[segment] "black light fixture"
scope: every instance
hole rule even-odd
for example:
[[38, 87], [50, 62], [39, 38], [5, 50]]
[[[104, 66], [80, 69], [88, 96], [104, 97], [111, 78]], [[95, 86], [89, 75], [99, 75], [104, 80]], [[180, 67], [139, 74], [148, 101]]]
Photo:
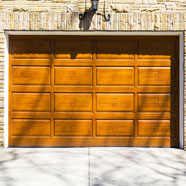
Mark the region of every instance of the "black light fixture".
[[[96, 13], [97, 9], [98, 11], [98, 6], [99, 0], [90, 0], [91, 2], [91, 11], [94, 13]], [[82, 20], [85, 18], [88, 13], [90, 13], [90, 12], [86, 10], [86, 3], [85, 5], [85, 9], [84, 13], [80, 13], [79, 15], [79, 19]], [[105, 1], [104, 3], [104, 15], [105, 21], [110, 21], [110, 19], [111, 15], [109, 13], [106, 17], [105, 10]]]
[[96, 12], [98, 9], [98, 4], [99, 0], [91, 0], [91, 8], [93, 12]]

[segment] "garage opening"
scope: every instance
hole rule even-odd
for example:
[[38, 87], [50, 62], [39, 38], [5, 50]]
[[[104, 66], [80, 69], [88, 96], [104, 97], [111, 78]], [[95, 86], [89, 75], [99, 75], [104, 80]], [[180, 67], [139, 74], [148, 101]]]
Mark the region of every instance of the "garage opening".
[[10, 36], [9, 44], [10, 48], [9, 53], [9, 146], [71, 146], [75, 147], [82, 146], [116, 146], [169, 147], [179, 147], [179, 38], [175, 36], [147, 36], [124, 36], [30, 36]]

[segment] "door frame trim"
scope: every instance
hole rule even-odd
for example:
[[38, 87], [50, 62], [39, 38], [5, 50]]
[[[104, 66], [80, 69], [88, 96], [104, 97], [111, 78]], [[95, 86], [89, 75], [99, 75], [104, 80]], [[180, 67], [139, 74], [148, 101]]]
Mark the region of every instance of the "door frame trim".
[[179, 36], [179, 145], [180, 149], [184, 149], [184, 32], [182, 31], [149, 31], [96, 31], [13, 31], [5, 30], [5, 42], [4, 47], [5, 51], [4, 70], [4, 147], [8, 149], [8, 106], [9, 74], [9, 36], [12, 35], [72, 35], [76, 36], [80, 35], [87, 36], [141, 36]]

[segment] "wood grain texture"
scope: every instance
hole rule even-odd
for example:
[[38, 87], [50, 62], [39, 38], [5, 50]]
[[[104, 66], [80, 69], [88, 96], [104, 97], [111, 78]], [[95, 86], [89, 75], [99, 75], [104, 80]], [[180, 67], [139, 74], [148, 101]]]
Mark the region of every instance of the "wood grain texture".
[[132, 120], [98, 120], [96, 121], [97, 125], [97, 136], [133, 136], [134, 132], [134, 121]]
[[132, 40], [123, 40], [113, 39], [112, 41], [106, 40], [98, 40], [97, 43], [97, 53], [96, 55], [97, 59], [133, 59], [134, 57], [134, 41]]
[[56, 136], [92, 136], [93, 131], [92, 130], [92, 120], [55, 120], [54, 123], [54, 129], [55, 127], [54, 134]]
[[12, 44], [11, 49], [13, 58], [49, 58], [50, 56], [50, 41], [45, 39], [30, 39], [26, 38], [19, 40], [21, 39], [12, 40]]
[[170, 94], [138, 94], [138, 110], [141, 111], [158, 112], [170, 112], [171, 110], [171, 101]]
[[[81, 39], [81, 41], [80, 40], [76, 38], [72, 40], [73, 39], [64, 38], [66, 39], [60, 40], [55, 40], [54, 45], [54, 54], [55, 58], [68, 59], [91, 59], [92, 57], [92, 42], [89, 40]], [[81, 44], [79, 43], [81, 42]]]
[[133, 111], [134, 109], [134, 98], [133, 94], [104, 94], [98, 93], [97, 96], [97, 111], [128, 111]]
[[170, 136], [171, 134], [171, 124], [170, 120], [138, 120], [138, 135], [141, 136]]
[[145, 86], [152, 85], [165, 85], [169, 86], [171, 82], [171, 71], [170, 67], [140, 67], [138, 68], [139, 72], [139, 85], [147, 85]]
[[12, 69], [12, 84], [15, 85], [50, 85], [50, 67], [45, 67], [21, 66], [13, 66]]
[[139, 59], [169, 59], [174, 56], [174, 51], [175, 47], [173, 41], [162, 37], [162, 38], [155, 39], [157, 38], [155, 37], [150, 40], [146, 39], [140, 39], [139, 42], [138, 55], [139, 53]]
[[55, 96], [55, 111], [80, 111], [92, 111], [92, 94], [88, 93], [56, 93]]
[[55, 77], [55, 85], [92, 85], [92, 67], [55, 67], [55, 73], [54, 71]]
[[15, 136], [50, 136], [50, 120], [43, 120], [33, 119], [13, 119], [12, 122], [12, 135]]
[[179, 147], [179, 37], [126, 36], [128, 37], [116, 36], [39, 36], [10, 36], [9, 47], [9, 146], [109, 146], [130, 146], [175, 147]]
[[50, 94], [48, 93], [13, 93], [12, 96], [12, 111], [48, 111], [49, 113], [50, 109]]
[[132, 67], [97, 67], [97, 85], [111, 85], [109, 86], [116, 85], [124, 85], [122, 86], [130, 85], [134, 85], [134, 68]]

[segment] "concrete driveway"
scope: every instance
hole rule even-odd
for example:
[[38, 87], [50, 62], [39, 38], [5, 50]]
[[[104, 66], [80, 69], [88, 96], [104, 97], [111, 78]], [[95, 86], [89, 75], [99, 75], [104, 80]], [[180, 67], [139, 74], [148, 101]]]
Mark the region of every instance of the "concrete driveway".
[[12, 148], [8, 149], [0, 149], [0, 186], [186, 186], [186, 152], [178, 149], [158, 148], [24, 148], [20, 149], [16, 148]]

